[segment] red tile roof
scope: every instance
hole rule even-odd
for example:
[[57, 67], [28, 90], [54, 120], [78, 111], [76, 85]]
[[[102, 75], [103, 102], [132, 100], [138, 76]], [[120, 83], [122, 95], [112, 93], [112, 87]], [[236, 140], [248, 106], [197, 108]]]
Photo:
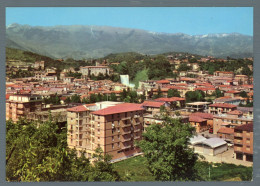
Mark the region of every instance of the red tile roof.
[[198, 116], [194, 116], [190, 115], [189, 118], [189, 122], [199, 122], [197, 123], [203, 122], [208, 120], [202, 118]]
[[161, 108], [159, 107], [165, 104], [163, 102], [149, 101], [145, 101], [141, 104], [144, 106], [150, 107]]
[[167, 80], [160, 80], [155, 83], [160, 84], [169, 84], [171, 82]]
[[243, 113], [243, 112], [238, 110], [234, 110], [234, 111], [229, 112], [226, 114], [237, 115], [242, 115]]
[[217, 133], [231, 134], [235, 133], [234, 132], [234, 128], [231, 128], [223, 127], [219, 129]]
[[170, 98], [158, 98], [154, 100], [157, 101], [170, 102], [180, 101], [184, 101], [186, 99], [184, 98], [176, 97], [172, 97]]
[[240, 91], [232, 90], [228, 91], [225, 93], [240, 93]]
[[208, 106], [210, 107], [214, 107], [227, 108], [236, 108], [237, 106], [232, 104], [224, 103], [215, 103]]
[[119, 104], [115, 106], [113, 106], [106, 108], [93, 112], [92, 113], [92, 114], [99, 115], [108, 115], [120, 113], [135, 111], [144, 110], [144, 107], [143, 109], [142, 104], [128, 103], [122, 103], [124, 104]]
[[245, 124], [240, 126], [236, 126], [235, 129], [236, 130], [244, 131], [253, 132], [253, 123], [248, 123], [250, 124]]
[[67, 109], [67, 111], [74, 112], [83, 112], [88, 110], [90, 110], [83, 105], [79, 105], [81, 106], [78, 106]]
[[213, 119], [213, 114], [208, 113], [196, 112], [197, 113], [193, 113], [189, 116], [196, 116], [200, 117], [204, 119]]
[[195, 88], [195, 90], [207, 91], [210, 90], [215, 90], [217, 89], [210, 87], [211, 88], [206, 87], [208, 88], [204, 87], [198, 87], [200, 88]]

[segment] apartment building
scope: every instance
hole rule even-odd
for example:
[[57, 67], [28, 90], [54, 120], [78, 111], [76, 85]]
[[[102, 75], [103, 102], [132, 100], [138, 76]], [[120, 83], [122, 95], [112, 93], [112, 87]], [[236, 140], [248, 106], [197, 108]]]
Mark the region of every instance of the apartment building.
[[76, 148], [79, 156], [81, 150], [85, 150], [87, 157], [91, 158], [92, 155], [97, 147], [101, 147], [104, 153], [112, 155], [112, 160], [118, 159], [123, 157], [127, 157], [139, 152], [141, 151], [135, 146], [134, 141], [141, 139], [141, 135], [143, 130], [143, 115], [145, 110], [143, 109], [141, 104], [127, 103], [113, 102], [109, 105], [107, 104], [111, 102], [102, 102], [94, 104], [83, 105], [67, 109], [68, 113], [67, 117], [68, 125], [68, 136], [67, 140], [69, 148]]
[[235, 158], [241, 160], [245, 161], [249, 161], [253, 162], [253, 123], [249, 123], [247, 124], [235, 127], [234, 132], [234, 148]]
[[235, 105], [230, 104], [226, 103], [215, 103], [210, 105], [209, 106], [209, 110], [208, 112], [212, 114], [225, 114], [225, 113], [233, 111], [237, 109], [237, 106]]
[[16, 122], [21, 118], [26, 116], [30, 113], [32, 112], [41, 111], [42, 107], [42, 100], [40, 96], [28, 94], [17, 94], [15, 95], [10, 95], [8, 100], [6, 100], [6, 120], [12, 119], [15, 123]]
[[253, 122], [253, 117], [249, 116], [244, 116], [242, 112], [237, 110], [224, 114], [218, 114], [213, 116], [213, 133], [216, 134], [222, 127], [233, 128], [237, 126], [244, 125], [242, 124], [247, 124]]

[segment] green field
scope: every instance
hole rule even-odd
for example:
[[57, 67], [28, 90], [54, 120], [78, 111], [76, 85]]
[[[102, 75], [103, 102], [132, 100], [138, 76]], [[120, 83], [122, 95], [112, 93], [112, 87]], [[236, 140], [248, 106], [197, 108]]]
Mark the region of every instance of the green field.
[[[198, 167], [201, 176], [203, 180], [208, 181], [251, 181], [252, 179], [252, 171], [253, 171], [252, 167], [239, 166], [232, 164], [228, 164], [224, 163], [220, 164], [218, 163], [214, 164], [206, 162], [198, 162], [196, 166]], [[120, 176], [122, 176], [124, 180], [129, 181], [155, 181], [155, 180], [154, 176], [150, 173], [148, 168], [147, 166], [147, 162], [145, 158], [141, 156], [137, 156], [137, 157], [130, 158], [116, 163], [114, 163], [115, 170], [119, 172]]]

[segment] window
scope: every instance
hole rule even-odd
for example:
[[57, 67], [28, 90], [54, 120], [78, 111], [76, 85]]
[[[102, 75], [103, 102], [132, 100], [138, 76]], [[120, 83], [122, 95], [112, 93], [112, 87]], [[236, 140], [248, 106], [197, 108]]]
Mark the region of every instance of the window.
[[112, 136], [112, 141], [114, 141], [114, 136]]
[[100, 137], [99, 136], [97, 141], [100, 141]]
[[112, 119], [114, 119], [114, 115], [112, 113]]
[[118, 142], [118, 147], [120, 147], [120, 142]]
[[118, 135], [118, 139], [120, 139], [120, 135]]
[[127, 113], [125, 113], [125, 117], [127, 117]]
[[114, 144], [112, 144], [112, 149], [114, 149]]

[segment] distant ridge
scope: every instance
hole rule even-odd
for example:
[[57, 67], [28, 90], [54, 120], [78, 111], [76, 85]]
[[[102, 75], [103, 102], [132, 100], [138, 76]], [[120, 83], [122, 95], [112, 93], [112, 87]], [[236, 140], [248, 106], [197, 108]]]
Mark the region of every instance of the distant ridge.
[[35, 26], [15, 24], [7, 25], [6, 32], [6, 46], [12, 48], [26, 50], [55, 58], [67, 58], [71, 57], [75, 59], [90, 58], [96, 58], [103, 57], [111, 53], [132, 52], [136, 52], [144, 54], [158, 54], [172, 51], [193, 53], [201, 55], [209, 55], [217, 57], [226, 57], [228, 56], [237, 58], [241, 57], [252, 57], [253, 53], [253, 37], [237, 33], [225, 33], [215, 34], [197, 35], [193, 36], [182, 33], [160, 33], [137, 29], [122, 28], [107, 26], [72, 25], [68, 26]]

